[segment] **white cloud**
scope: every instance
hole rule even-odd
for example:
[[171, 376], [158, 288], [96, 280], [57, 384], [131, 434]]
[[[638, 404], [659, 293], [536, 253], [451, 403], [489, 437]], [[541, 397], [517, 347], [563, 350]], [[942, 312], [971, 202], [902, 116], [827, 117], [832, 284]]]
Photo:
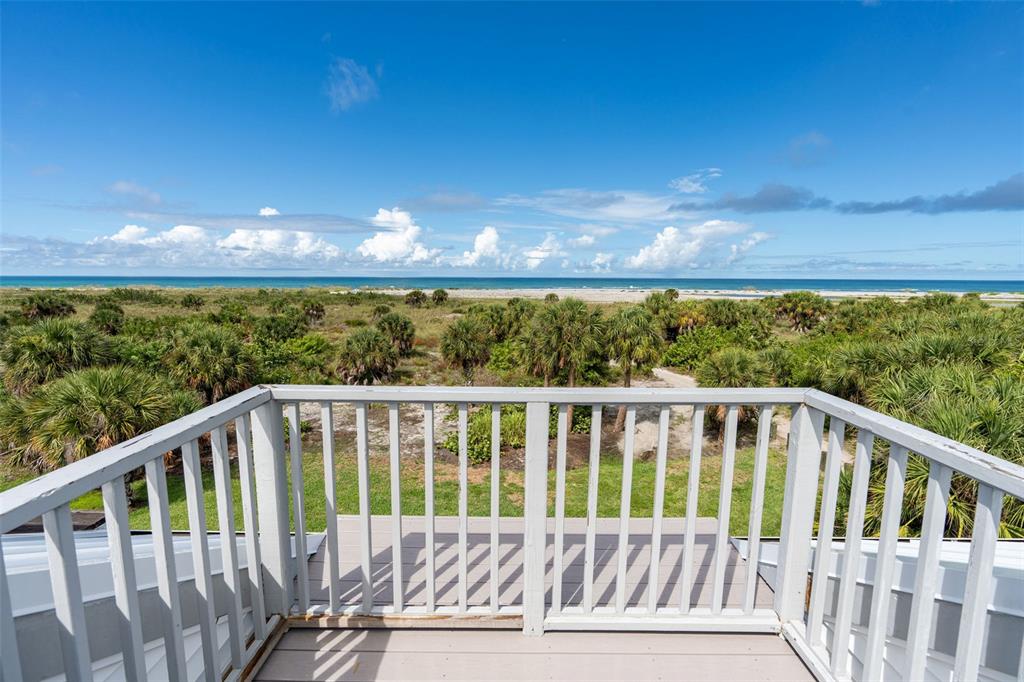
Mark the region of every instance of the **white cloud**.
[[132, 224], [128, 224], [116, 233], [109, 237], [110, 240], [119, 243], [129, 244], [141, 241], [148, 232], [148, 228]]
[[427, 263], [437, 260], [441, 250], [427, 248], [419, 239], [422, 232], [421, 227], [415, 223], [410, 213], [396, 207], [390, 210], [381, 208], [371, 221], [377, 227], [385, 228], [362, 242], [357, 248], [358, 253], [364, 257], [380, 263]]
[[502, 262], [502, 256], [499, 246], [500, 239], [498, 231], [492, 226], [485, 226], [482, 231], [475, 236], [472, 251], [465, 251], [462, 256], [455, 259], [453, 264], [464, 266], [476, 266], [484, 259], [492, 259], [496, 262]]
[[133, 182], [125, 180], [119, 180], [108, 186], [108, 191], [112, 193], [136, 197], [150, 204], [159, 204], [161, 201], [161, 196], [156, 192], [152, 190]]
[[346, 254], [342, 249], [311, 232], [276, 229], [236, 229], [225, 235], [220, 231], [192, 225], [179, 225], [154, 234], [147, 228], [136, 225], [127, 225], [112, 235], [97, 237], [84, 244], [67, 243], [64, 251], [72, 255], [79, 248], [74, 260], [79, 264], [132, 267], [190, 266], [223, 268], [256, 267], [272, 268], [314, 266], [343, 260]]
[[666, 227], [657, 234], [652, 243], [642, 248], [633, 256], [628, 257], [625, 263], [628, 268], [661, 271], [674, 268], [695, 266], [700, 257], [710, 251], [723, 246], [731, 236], [747, 232], [750, 228], [749, 224], [720, 220], [710, 220], [683, 230], [673, 226]]
[[547, 260], [551, 258], [563, 257], [567, 255], [562, 249], [562, 247], [556, 236], [552, 233], [548, 233], [542, 243], [536, 246], [525, 249], [522, 254], [524, 264], [526, 268], [532, 270], [536, 269]]
[[279, 216], [280, 212], [275, 208], [267, 206], [259, 209], [258, 214], [259, 216], [266, 217]]
[[741, 258], [745, 253], [758, 244], [770, 238], [770, 235], [764, 232], [754, 232], [738, 244], [734, 244], [730, 245], [730, 253], [725, 263], [732, 264]]
[[328, 78], [324, 88], [330, 102], [332, 111], [339, 112], [349, 110], [353, 105], [366, 102], [376, 98], [379, 94], [377, 83], [370, 74], [366, 67], [351, 59], [345, 58], [336, 58], [330, 67]]
[[613, 254], [600, 252], [596, 253], [590, 265], [592, 270], [600, 272], [609, 272], [613, 262]]
[[678, 192], [688, 194], [695, 194], [704, 193], [708, 191], [707, 181], [721, 176], [721, 170], [717, 168], [701, 169], [691, 174], [674, 179], [669, 182], [669, 187]]
[[256, 230], [244, 229], [236, 229], [226, 237], [217, 241], [216, 246], [219, 250], [228, 251], [252, 264], [273, 263], [280, 260], [303, 263], [329, 262], [343, 258], [344, 253], [341, 249], [310, 232], [301, 232], [273, 229]]
[[578, 247], [589, 247], [595, 245], [596, 240], [593, 234], [584, 234], [583, 235], [568, 240], [568, 242], [571, 246]]
[[665, 221], [678, 214], [671, 209], [674, 201], [671, 196], [655, 195], [638, 191], [599, 191], [583, 189], [559, 189], [546, 191], [534, 196], [511, 195], [497, 199], [495, 203], [500, 206], [517, 206], [555, 215], [583, 220], [619, 222], [628, 223]]

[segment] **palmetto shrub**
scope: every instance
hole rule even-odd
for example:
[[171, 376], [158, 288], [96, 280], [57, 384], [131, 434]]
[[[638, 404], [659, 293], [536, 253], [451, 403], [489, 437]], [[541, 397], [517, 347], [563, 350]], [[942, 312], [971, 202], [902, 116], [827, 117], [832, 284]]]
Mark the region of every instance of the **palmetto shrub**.
[[[0, 402], [1, 422], [0, 437], [22, 462], [30, 462], [38, 468], [56, 468], [104, 449], [194, 411], [201, 406], [196, 395], [177, 389], [166, 380], [132, 368], [113, 366], [101, 368], [95, 367], [74, 372], [41, 387], [25, 398], [9, 398]], [[13, 422], [6, 418], [16, 414], [21, 421]]]
[[60, 377], [69, 372], [94, 365], [106, 364], [110, 358], [110, 348], [107, 339], [99, 330], [87, 323], [58, 318], [43, 320], [34, 324], [14, 327], [8, 333], [0, 350], [0, 360], [3, 366], [3, 382], [7, 389], [17, 394], [23, 394], [35, 386]]
[[22, 315], [29, 320], [37, 320], [66, 317], [75, 314], [75, 307], [68, 298], [57, 293], [44, 292], [30, 295], [22, 301], [20, 306]]
[[200, 393], [208, 404], [250, 387], [255, 379], [255, 367], [251, 353], [234, 333], [228, 329], [201, 322], [193, 322], [181, 328], [175, 333], [169, 350], [162, 360], [172, 377], [182, 385]]
[[115, 335], [119, 333], [123, 327], [125, 322], [125, 313], [121, 306], [116, 303], [109, 301], [102, 301], [98, 303], [89, 317], [89, 322], [108, 335]]
[[369, 327], [356, 330], [345, 339], [340, 355], [338, 372], [344, 383], [366, 385], [387, 380], [393, 373], [398, 361], [398, 355], [391, 341], [376, 328]]
[[389, 313], [377, 321], [377, 326], [380, 330], [392, 343], [400, 356], [407, 356], [411, 354], [415, 339], [415, 327], [410, 317], [397, 313]]
[[440, 349], [443, 358], [449, 366], [461, 368], [467, 384], [471, 384], [473, 380], [475, 369], [485, 363], [489, 356], [491, 342], [486, 326], [476, 317], [463, 317], [452, 322], [445, 330], [441, 339]]

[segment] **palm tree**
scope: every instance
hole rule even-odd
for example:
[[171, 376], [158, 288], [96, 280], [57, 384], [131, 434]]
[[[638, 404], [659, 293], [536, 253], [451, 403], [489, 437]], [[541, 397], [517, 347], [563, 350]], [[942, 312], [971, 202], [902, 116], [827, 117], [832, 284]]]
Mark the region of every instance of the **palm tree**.
[[377, 328], [364, 328], [354, 332], [346, 338], [340, 355], [339, 374], [345, 383], [367, 385], [388, 379], [393, 373], [398, 361], [398, 355], [392, 342]]
[[[725, 348], [712, 354], [697, 368], [696, 377], [700, 386], [733, 388], [765, 385], [768, 379], [768, 371], [756, 353], [747, 349], [733, 346]], [[725, 405], [719, 405], [708, 414], [719, 425], [724, 424], [727, 409]], [[742, 421], [746, 415], [746, 411], [741, 405], [738, 410], [738, 418]]]
[[[546, 305], [534, 318], [529, 334], [522, 345], [529, 360], [528, 365], [543, 374], [546, 387], [552, 378], [564, 372], [568, 387], [574, 387], [584, 367], [602, 353], [604, 337], [600, 310], [592, 310], [581, 300], [570, 297], [558, 302]], [[574, 407], [570, 404], [568, 414], [571, 425]]]
[[249, 351], [235, 335], [227, 329], [200, 322], [185, 325], [175, 335], [170, 349], [163, 359], [171, 374], [182, 385], [201, 393], [208, 404], [249, 387], [255, 379], [255, 366]]
[[479, 320], [473, 317], [464, 317], [454, 321], [446, 328], [441, 340], [440, 349], [443, 357], [450, 366], [461, 368], [467, 384], [472, 386], [475, 368], [485, 363], [489, 355], [490, 345], [487, 330]]
[[[610, 357], [618, 363], [623, 372], [623, 387], [630, 388], [633, 371], [644, 371], [658, 362], [661, 356], [662, 348], [661, 328], [651, 311], [644, 306], [634, 305], [619, 310], [609, 321], [607, 332], [607, 346]], [[616, 419], [615, 428], [616, 432], [622, 428], [625, 418], [626, 406], [620, 405]]]
[[121, 366], [90, 368], [78, 371], [45, 385], [23, 402], [22, 409], [31, 438], [21, 444], [25, 451], [36, 456], [40, 464], [50, 468], [55, 468], [97, 452], [198, 409], [201, 405], [195, 395], [176, 390], [165, 380], [135, 369]]
[[449, 295], [447, 291], [439, 288], [432, 291], [431, 298], [435, 306], [440, 306], [444, 304], [449, 299]]
[[376, 324], [384, 335], [390, 339], [399, 355], [408, 356], [412, 351], [415, 338], [415, 328], [411, 318], [398, 313], [389, 313], [381, 318]]
[[14, 393], [23, 394], [35, 386], [52, 380], [77, 369], [108, 363], [110, 356], [109, 344], [102, 333], [92, 326], [83, 322], [54, 318], [40, 321], [31, 325], [11, 328], [0, 350], [0, 361], [3, 365], [3, 378], [5, 386]]

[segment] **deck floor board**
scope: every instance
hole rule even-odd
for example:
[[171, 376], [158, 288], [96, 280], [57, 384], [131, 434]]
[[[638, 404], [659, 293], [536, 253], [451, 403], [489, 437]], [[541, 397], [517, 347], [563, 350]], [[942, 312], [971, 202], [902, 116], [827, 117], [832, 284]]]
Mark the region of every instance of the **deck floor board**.
[[[811, 675], [787, 643], [776, 635], [683, 633], [549, 632], [540, 637], [525, 637], [519, 630], [353, 629], [296, 628], [286, 632], [257, 674], [257, 680], [642, 680], [811, 680]], [[522, 519], [502, 519], [499, 547], [500, 605], [522, 604], [523, 554]], [[402, 558], [406, 605], [424, 605], [426, 600], [424, 518], [404, 516]], [[658, 585], [659, 606], [678, 606], [681, 599], [680, 585], [684, 519], [671, 518], [664, 521]], [[598, 519], [595, 558], [595, 606], [614, 605], [618, 551], [618, 518]], [[651, 519], [632, 519], [628, 530], [627, 606], [647, 605]], [[456, 605], [458, 572], [457, 517], [438, 517], [436, 524], [437, 604]], [[470, 606], [489, 604], [490, 519], [469, 519], [468, 596]], [[342, 606], [361, 603], [358, 519], [351, 516], [338, 517]], [[566, 519], [563, 583], [564, 605], [580, 605], [583, 591], [585, 519]], [[372, 577], [375, 605], [391, 604], [391, 517], [374, 516], [371, 523]], [[710, 606], [716, 519], [698, 519], [691, 598], [694, 607]], [[748, 566], [730, 545], [724, 593], [727, 607], [741, 606]], [[329, 575], [322, 546], [309, 562], [309, 586], [312, 604], [326, 604]], [[547, 542], [547, 600], [550, 605], [553, 576], [553, 521]], [[773, 595], [766, 582], [757, 580], [756, 606], [770, 608]]]

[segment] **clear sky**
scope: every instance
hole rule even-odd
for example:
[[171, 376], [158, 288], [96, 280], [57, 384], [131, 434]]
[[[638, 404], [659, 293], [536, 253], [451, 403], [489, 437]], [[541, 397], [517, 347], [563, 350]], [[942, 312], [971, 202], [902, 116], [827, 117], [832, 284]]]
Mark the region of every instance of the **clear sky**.
[[542, 4], [2, 3], [2, 187], [0, 271], [10, 274], [397, 274], [997, 278], [1024, 278], [1024, 3]]

